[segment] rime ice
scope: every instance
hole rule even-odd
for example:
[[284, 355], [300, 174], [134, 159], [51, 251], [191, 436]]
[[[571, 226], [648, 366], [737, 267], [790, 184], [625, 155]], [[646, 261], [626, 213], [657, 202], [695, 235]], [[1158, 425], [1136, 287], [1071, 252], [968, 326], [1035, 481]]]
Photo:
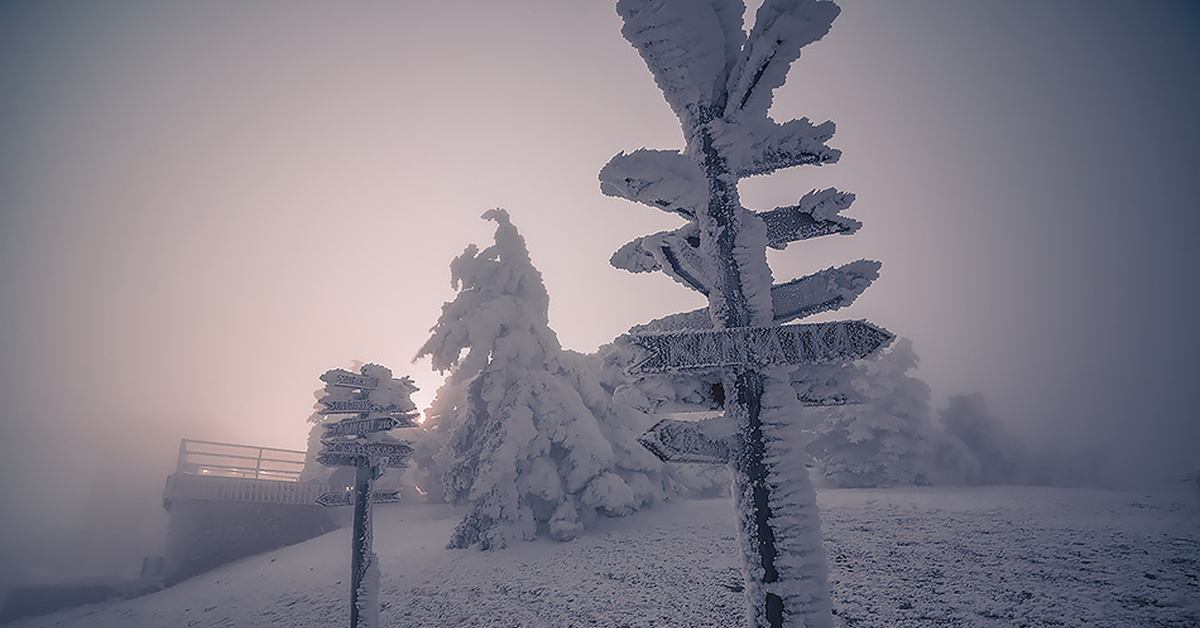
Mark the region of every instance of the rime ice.
[[[748, 626], [777, 628], [832, 626], [832, 614], [815, 497], [805, 466], [804, 440], [797, 427], [801, 406], [792, 383], [792, 368], [836, 345], [834, 354], [816, 362], [843, 361], [864, 355], [842, 350], [851, 343], [822, 342], [826, 329], [777, 327], [781, 322], [847, 305], [877, 276], [878, 264], [864, 260], [774, 287], [765, 248], [783, 248], [790, 242], [833, 233], [852, 234], [860, 223], [840, 216], [854, 196], [831, 189], [809, 192], [794, 205], [759, 214], [741, 206], [737, 180], [799, 165], [836, 163], [841, 152], [826, 145], [835, 130], [832, 122], [814, 124], [806, 118], [779, 123], [768, 117], [773, 91], [784, 83], [789, 68], [804, 46], [823, 37], [840, 10], [832, 2], [811, 0], [766, 0], [759, 9], [748, 36], [742, 28], [743, 3], [727, 0], [699, 3], [680, 0], [621, 0], [616, 7], [625, 24], [621, 33], [638, 50], [682, 127], [686, 143], [682, 152], [641, 150], [617, 155], [600, 171], [601, 192], [676, 213], [689, 222], [682, 228], [638, 238], [621, 248], [612, 258], [613, 265], [634, 272], [658, 270], [709, 298], [708, 312], [679, 314], [647, 325], [663, 335], [632, 338], [652, 353], [634, 371], [704, 368], [720, 372], [725, 419], [738, 427], [731, 458], [734, 498], [743, 562]], [[698, 455], [720, 460], [722, 446], [660, 422], [657, 445], [708, 443]], [[828, 328], [831, 333], [850, 328], [841, 322]], [[887, 341], [891, 334], [875, 329]]]

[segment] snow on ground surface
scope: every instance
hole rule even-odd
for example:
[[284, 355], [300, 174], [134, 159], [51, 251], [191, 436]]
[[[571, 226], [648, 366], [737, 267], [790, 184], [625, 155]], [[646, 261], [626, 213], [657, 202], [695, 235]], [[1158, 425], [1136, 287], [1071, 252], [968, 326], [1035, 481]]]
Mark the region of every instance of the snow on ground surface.
[[[865, 490], [825, 490], [819, 493], [838, 627], [1029, 626], [1084, 626], [1093, 627], [1200, 626], [1200, 496], [1193, 492], [1151, 493], [1014, 487]], [[573, 542], [537, 541], [490, 553], [443, 549], [459, 515], [447, 506], [404, 505], [376, 507], [376, 548], [381, 560], [384, 627], [689, 627], [742, 625], [742, 601], [731, 505], [727, 499], [680, 500], [621, 519], [605, 520]], [[348, 625], [349, 530], [343, 529], [310, 541], [233, 563], [160, 592], [135, 599], [90, 605], [13, 623], [14, 628], [326, 627]]]

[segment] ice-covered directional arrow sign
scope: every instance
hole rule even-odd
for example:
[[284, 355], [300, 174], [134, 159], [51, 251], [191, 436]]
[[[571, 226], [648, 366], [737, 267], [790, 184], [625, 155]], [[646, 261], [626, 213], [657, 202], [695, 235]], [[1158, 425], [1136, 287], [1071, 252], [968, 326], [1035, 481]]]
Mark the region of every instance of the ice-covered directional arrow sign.
[[658, 334], [629, 335], [632, 342], [648, 350], [649, 356], [629, 369], [631, 373], [664, 372], [700, 368], [826, 363], [862, 358], [890, 342], [894, 335], [865, 321], [837, 321], [833, 322], [765, 327], [746, 327]]
[[[325, 507], [348, 506], [353, 506], [355, 502], [355, 492], [347, 490], [345, 491], [334, 491], [323, 493], [316, 499], [316, 503]], [[398, 490], [375, 490], [370, 492], [370, 502], [374, 504], [397, 503], [402, 501]]]
[[335, 414], [363, 414], [383, 410], [383, 408], [376, 406], [366, 399], [333, 399], [323, 398], [318, 401], [326, 407], [318, 411], [318, 414], [324, 415]]
[[721, 464], [728, 462], [737, 449], [737, 445], [732, 438], [737, 428], [724, 416], [702, 421], [685, 421], [673, 419], [662, 419], [636, 440], [665, 462], [675, 462]]
[[327, 466], [356, 466], [363, 461], [376, 461], [390, 467], [401, 467], [406, 466], [404, 460], [413, 450], [409, 444], [400, 442], [349, 441], [321, 440], [325, 447], [318, 454], [317, 461], [321, 464]]
[[[880, 263], [872, 260], [859, 260], [842, 266], [830, 268], [785, 283], [772, 286], [773, 320], [778, 324], [849, 306], [879, 275]], [[695, 330], [711, 329], [713, 325], [707, 307], [657, 319], [634, 330], [639, 333], [661, 333], [688, 329]]]
[[344, 419], [340, 421], [323, 425], [325, 431], [324, 437], [355, 436], [363, 436], [375, 432], [386, 431], [403, 427], [415, 427], [416, 423], [412, 419], [416, 417], [416, 413], [397, 417], [384, 417], [360, 419]]
[[379, 383], [378, 378], [354, 373], [341, 369], [331, 369], [320, 376], [319, 379], [329, 385], [333, 386], [349, 388], [357, 388], [365, 390], [370, 390], [376, 388]]
[[[356, 467], [363, 463], [369, 463], [371, 458], [362, 455], [335, 453], [323, 453], [318, 454], [317, 462], [328, 467]], [[384, 466], [390, 468], [405, 468], [407, 465], [405, 458], [382, 458], [378, 460]]]
[[767, 232], [767, 246], [777, 249], [784, 249], [788, 243], [831, 234], [854, 234], [863, 224], [857, 220], [839, 215], [840, 211], [849, 207], [855, 198], [853, 194], [842, 192], [832, 188], [822, 190], [815, 190], [802, 197], [798, 204], [779, 208], [759, 214], [765, 224]]

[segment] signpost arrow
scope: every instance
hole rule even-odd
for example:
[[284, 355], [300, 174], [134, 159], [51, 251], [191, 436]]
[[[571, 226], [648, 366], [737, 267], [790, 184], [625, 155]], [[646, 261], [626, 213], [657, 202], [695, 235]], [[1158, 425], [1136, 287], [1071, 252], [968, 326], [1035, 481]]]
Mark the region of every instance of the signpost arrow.
[[[336, 453], [320, 453], [317, 457], [317, 462], [325, 466], [334, 467], [356, 467], [363, 463], [369, 462], [370, 458], [361, 455]], [[382, 458], [378, 461], [388, 468], [405, 468], [407, 464], [404, 458]]]
[[326, 446], [320, 453], [344, 454], [373, 457], [403, 457], [413, 452], [412, 446], [405, 442], [391, 441], [373, 441], [351, 440], [347, 441], [323, 439], [322, 443]]
[[739, 327], [700, 331], [690, 331], [662, 334], [630, 335], [631, 341], [649, 350], [650, 355], [630, 368], [631, 373], [665, 372], [685, 369], [818, 363], [829, 363], [865, 357], [894, 339], [892, 334], [865, 321], [836, 321], [836, 322], [766, 327]]
[[392, 416], [360, 419], [351, 418], [324, 425], [326, 438], [350, 436], [364, 436], [371, 433], [396, 429], [402, 427], [413, 427], [417, 425], [413, 420], [417, 415], [413, 413], [397, 417]]
[[[849, 306], [878, 276], [880, 263], [872, 260], [859, 260], [842, 266], [827, 269], [780, 284], [772, 285], [773, 321], [778, 324]], [[713, 325], [708, 308], [703, 308], [657, 319], [638, 328], [641, 333], [659, 333], [689, 329], [696, 330], [711, 329]]]
[[832, 188], [822, 190], [814, 190], [802, 197], [797, 205], [781, 207], [758, 214], [764, 222], [767, 230], [767, 246], [776, 249], [784, 249], [788, 243], [831, 234], [853, 234], [863, 225], [859, 221], [838, 215], [841, 210], [848, 208], [855, 198], [853, 194], [841, 192]]
[[375, 389], [378, 385], [379, 381], [377, 377], [358, 374], [347, 371], [343, 369], [332, 369], [318, 377], [328, 385], [351, 388], [359, 388], [365, 390]]
[[738, 449], [732, 435], [736, 432], [736, 425], [724, 417], [720, 417], [701, 421], [685, 421], [673, 419], [662, 419], [636, 440], [665, 462], [677, 462], [719, 464], [727, 463]]
[[[334, 491], [323, 493], [316, 499], [316, 503], [325, 507], [353, 506], [355, 502], [355, 492], [348, 490], [343, 491]], [[402, 501], [398, 490], [375, 490], [370, 492], [370, 501], [372, 504], [395, 503]]]
[[356, 414], [360, 416], [323, 425], [325, 432], [322, 442], [325, 446], [316, 457], [318, 463], [332, 467], [355, 467], [354, 490], [325, 492], [315, 502], [325, 507], [354, 505], [350, 573], [350, 627], [375, 626], [379, 624], [378, 577], [369, 577], [377, 558], [372, 549], [371, 505], [375, 503], [393, 503], [401, 500], [397, 490], [372, 490], [372, 481], [383, 476], [385, 468], [404, 468], [405, 459], [414, 449], [406, 442], [369, 440], [369, 434], [404, 427], [416, 427], [414, 406], [409, 396], [418, 389], [408, 377], [394, 378], [390, 369], [374, 364], [361, 366], [360, 373], [331, 368], [319, 377], [326, 385], [319, 415]]
[[391, 468], [402, 468], [406, 466], [405, 459], [413, 450], [409, 444], [400, 442], [342, 441], [322, 440], [326, 447], [318, 453], [317, 461], [325, 466], [358, 466], [362, 463], [377, 462]]
[[323, 415], [336, 414], [364, 414], [383, 410], [383, 408], [376, 406], [366, 399], [333, 399], [323, 398], [318, 401], [326, 406], [317, 413]]
[[712, 264], [698, 250], [699, 241], [691, 225], [678, 230], [661, 232], [638, 238], [624, 245], [610, 260], [614, 266], [633, 272], [643, 272], [651, 270], [661, 270], [673, 279], [705, 295], [710, 291], [713, 271]]

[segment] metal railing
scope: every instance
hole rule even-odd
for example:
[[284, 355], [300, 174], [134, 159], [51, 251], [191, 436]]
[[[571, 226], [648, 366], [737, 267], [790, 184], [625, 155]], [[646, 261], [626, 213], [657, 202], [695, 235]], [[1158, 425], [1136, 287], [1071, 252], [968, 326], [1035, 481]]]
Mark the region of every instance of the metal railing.
[[301, 504], [314, 505], [321, 494], [332, 489], [327, 484], [305, 483], [290, 481], [266, 480], [186, 474], [174, 474], [168, 477], [164, 491], [164, 507], [169, 511], [173, 502], [191, 500], [213, 500], [284, 504]]
[[243, 445], [188, 439], [181, 440], [176, 474], [249, 479], [297, 482], [303, 468], [306, 452], [297, 450]]
[[176, 472], [168, 477], [164, 491], [164, 506], [169, 512], [174, 502], [192, 500], [215, 500], [283, 504], [313, 504], [322, 493], [332, 488], [322, 483], [298, 482], [307, 455], [305, 451], [187, 439], [183, 439], [180, 444]]

